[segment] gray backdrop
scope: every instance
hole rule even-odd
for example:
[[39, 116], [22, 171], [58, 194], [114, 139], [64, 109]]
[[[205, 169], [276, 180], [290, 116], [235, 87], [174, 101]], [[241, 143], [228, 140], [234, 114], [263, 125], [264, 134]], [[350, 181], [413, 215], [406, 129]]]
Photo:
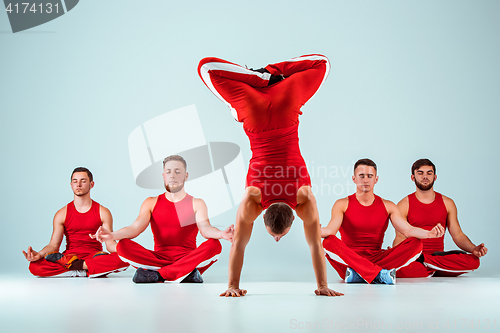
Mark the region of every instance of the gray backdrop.
[[[94, 173], [96, 185], [91, 196], [112, 211], [116, 230], [133, 222], [144, 199], [162, 192], [138, 188], [133, 177], [128, 152], [128, 137], [133, 129], [155, 116], [195, 103], [207, 141], [232, 141], [240, 146], [247, 164], [251, 155], [248, 142], [241, 125], [233, 120], [228, 108], [204, 86], [196, 71], [199, 60], [207, 56], [215, 56], [255, 68], [304, 54], [320, 53], [329, 57], [333, 68], [322, 89], [303, 107], [300, 129], [300, 145], [312, 177], [322, 224], [327, 224], [334, 201], [354, 192], [351, 178], [353, 161], [367, 156], [378, 162], [380, 179], [375, 193], [396, 202], [415, 189], [410, 177], [410, 166], [417, 158], [428, 157], [437, 165], [438, 180], [435, 189], [453, 198], [457, 204], [462, 228], [474, 243], [484, 242], [490, 251], [477, 274], [497, 273], [496, 236], [498, 232], [496, 168], [500, 163], [497, 146], [500, 140], [498, 128], [499, 115], [500, 1], [252, 1], [245, 2], [223, 1], [135, 1], [131, 2], [85, 0], [61, 17], [40, 26], [13, 34], [6, 13], [0, 13], [1, 79], [0, 97], [1, 221], [0, 266], [3, 272], [28, 276], [27, 263], [20, 251], [30, 246], [40, 249], [49, 242], [54, 212], [73, 199], [68, 177], [75, 166], [87, 166]], [[290, 233], [277, 244], [266, 232], [259, 217], [246, 254], [243, 280], [314, 280], [309, 252], [298, 219]], [[207, 272], [207, 278], [221, 282], [226, 280], [229, 243], [225, 242], [220, 261]], [[234, 222], [236, 207], [212, 219], [212, 224], [223, 227]], [[137, 239], [146, 246], [153, 246], [149, 229]], [[389, 226], [385, 246], [392, 242], [394, 233]], [[329, 279], [337, 279], [336, 273], [329, 267]], [[456, 248], [448, 236], [446, 248]]]

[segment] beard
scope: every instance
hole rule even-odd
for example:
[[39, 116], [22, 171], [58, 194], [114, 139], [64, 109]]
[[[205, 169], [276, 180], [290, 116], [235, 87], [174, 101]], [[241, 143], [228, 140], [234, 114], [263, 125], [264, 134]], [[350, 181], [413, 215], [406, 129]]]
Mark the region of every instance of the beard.
[[177, 186], [173, 187], [168, 186], [170, 185], [165, 185], [165, 190], [172, 194], [180, 192], [184, 187], [184, 183], [182, 183]]
[[88, 194], [90, 190], [86, 191], [87, 192], [83, 191], [82, 191], [78, 193], [76, 192], [74, 192], [75, 195], [79, 197], [82, 196], [84, 196]]
[[415, 181], [414, 181], [417, 188], [423, 191], [427, 191], [433, 188], [434, 181], [430, 182], [429, 184], [425, 185], [421, 183], [419, 183], [415, 178]]

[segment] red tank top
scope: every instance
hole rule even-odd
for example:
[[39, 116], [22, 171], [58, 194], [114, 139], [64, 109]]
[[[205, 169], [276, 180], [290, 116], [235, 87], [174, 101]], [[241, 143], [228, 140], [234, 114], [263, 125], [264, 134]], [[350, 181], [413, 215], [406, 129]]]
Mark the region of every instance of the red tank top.
[[81, 213], [77, 211], [73, 201], [68, 204], [64, 226], [64, 234], [66, 238], [66, 252], [76, 253], [86, 253], [102, 251], [102, 244], [94, 239], [90, 238], [89, 234], [95, 234], [97, 230], [102, 224], [100, 213], [100, 205], [96, 202], [92, 200], [91, 208], [86, 213]]
[[189, 252], [196, 249], [196, 238], [198, 231], [193, 206], [193, 197], [187, 194], [181, 201], [174, 203], [168, 200], [164, 194], [160, 194], [152, 213], [151, 222], [151, 227], [154, 237], [154, 247], [155, 251], [160, 251], [171, 250], [175, 248], [180, 252]]
[[363, 206], [357, 199], [355, 194], [349, 196], [348, 208], [345, 210], [343, 221], [340, 228], [341, 237], [343, 242], [350, 248], [357, 252], [362, 251], [379, 251], [382, 246], [384, 235], [389, 223], [389, 216], [382, 200], [379, 196], [375, 195], [375, 201], [369, 206]]
[[[414, 226], [427, 230], [431, 230], [436, 224], [440, 223], [446, 230], [448, 213], [441, 194], [435, 191], [435, 198], [433, 202], [428, 204], [425, 204], [419, 201], [414, 193], [408, 195], [409, 205], [408, 214], [407, 218], [409, 223]], [[444, 235], [442, 238], [422, 239], [423, 247], [423, 252], [427, 254], [431, 254], [436, 251], [444, 251]]]
[[247, 175], [246, 186], [253, 186], [258, 187], [261, 191], [261, 204], [265, 210], [273, 203], [278, 202], [284, 202], [294, 209], [297, 204], [297, 191], [302, 186], [311, 184], [310, 177], [304, 160], [299, 149], [298, 126], [298, 121], [295, 125], [288, 127], [257, 133], [246, 132], [249, 138], [252, 152], [252, 157], [250, 161], [249, 168]]

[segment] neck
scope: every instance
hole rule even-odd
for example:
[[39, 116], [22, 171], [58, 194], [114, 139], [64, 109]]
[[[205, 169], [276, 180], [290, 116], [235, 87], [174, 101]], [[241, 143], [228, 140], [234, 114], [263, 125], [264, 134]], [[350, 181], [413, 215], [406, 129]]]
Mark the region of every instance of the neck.
[[423, 191], [418, 188], [416, 188], [416, 190], [415, 194], [418, 200], [423, 203], [430, 203], [434, 201], [435, 197], [435, 192], [432, 188], [426, 191]]
[[74, 195], [74, 202], [75, 208], [80, 212], [84, 212], [89, 210], [92, 204], [92, 200], [90, 197], [90, 193], [85, 194], [87, 195], [81, 196]]
[[172, 202], [178, 202], [182, 200], [187, 194], [184, 189], [183, 189], [178, 192], [174, 193], [167, 191], [166, 190], [165, 195], [166, 199]]
[[366, 192], [357, 190], [355, 195], [356, 195], [357, 200], [363, 205], [367, 206], [372, 204], [374, 202], [375, 196], [373, 192], [373, 190]]

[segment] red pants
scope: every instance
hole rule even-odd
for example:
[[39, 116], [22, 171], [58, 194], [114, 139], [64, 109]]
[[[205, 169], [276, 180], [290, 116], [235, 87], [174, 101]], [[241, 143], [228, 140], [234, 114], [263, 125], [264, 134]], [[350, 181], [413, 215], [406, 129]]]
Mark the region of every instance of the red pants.
[[361, 251], [357, 252], [349, 248], [343, 241], [333, 235], [324, 239], [323, 244], [326, 253], [326, 257], [330, 263], [342, 279], [344, 279], [347, 267], [354, 269], [367, 283], [371, 283], [382, 269], [399, 269], [410, 264], [420, 256], [422, 249], [422, 244], [420, 240], [412, 237], [407, 239], [399, 244], [395, 247], [388, 250], [366, 251]]
[[453, 277], [470, 272], [478, 268], [480, 263], [480, 259], [472, 254], [460, 253], [444, 252], [444, 255], [423, 254], [423, 263], [419, 262], [414, 262], [407, 266], [397, 271], [397, 278], [411, 278], [437, 276]]
[[145, 248], [133, 241], [128, 239], [121, 239], [117, 246], [117, 251], [121, 259], [130, 263], [133, 267], [154, 270], [158, 271], [163, 278], [167, 281], [179, 282], [196, 268], [197, 268], [202, 275], [211, 265], [217, 261], [222, 248], [219, 240], [213, 239], [209, 239], [203, 243], [193, 251], [186, 253], [173, 246], [171, 250], [159, 251], [152, 251]]
[[74, 277], [87, 276], [91, 278], [103, 276], [112, 273], [122, 272], [128, 268], [129, 264], [121, 261], [116, 252], [114, 253], [104, 255], [100, 255], [94, 258], [95, 252], [89, 253], [81, 252], [83, 253], [74, 253], [64, 252], [63, 255], [76, 255], [78, 259], [85, 260], [85, 262], [88, 267], [88, 271], [81, 271], [69, 270], [60, 264], [48, 261], [43, 258], [35, 262], [30, 262], [29, 269], [32, 274], [39, 277]]

